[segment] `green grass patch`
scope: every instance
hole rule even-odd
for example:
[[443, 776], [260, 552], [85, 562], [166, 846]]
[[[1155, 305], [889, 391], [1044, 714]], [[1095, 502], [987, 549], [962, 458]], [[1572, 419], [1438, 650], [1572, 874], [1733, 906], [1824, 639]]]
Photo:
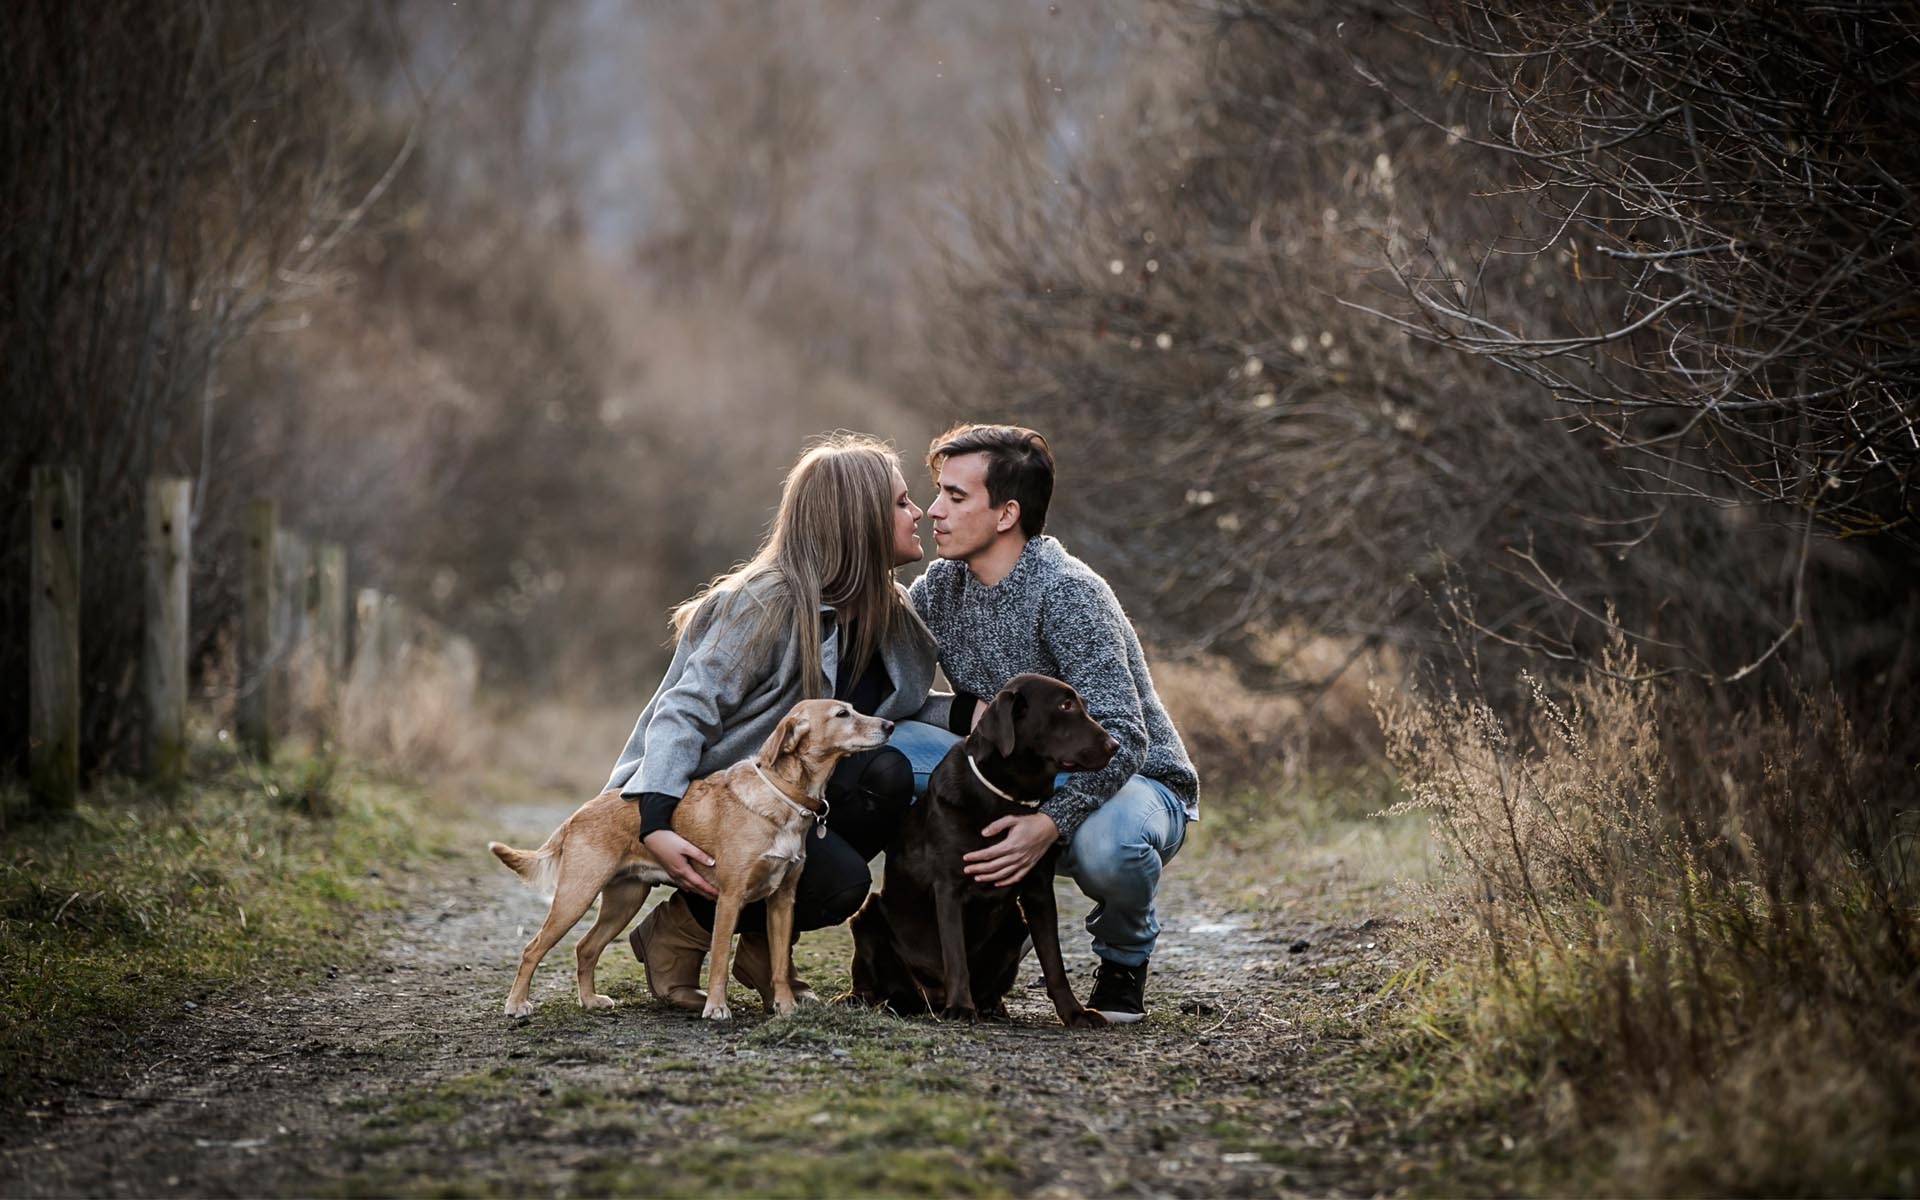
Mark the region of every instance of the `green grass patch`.
[[979, 1095], [919, 1089], [911, 1081], [868, 1076], [852, 1087], [846, 1078], [827, 1078], [795, 1090], [737, 1098], [675, 1136], [675, 1146], [699, 1152], [674, 1154], [670, 1169], [628, 1156], [605, 1159], [576, 1178], [585, 1194], [820, 1196], [993, 1196], [1010, 1194], [1016, 1182], [1016, 1150], [1026, 1132], [1020, 1118]]
[[405, 787], [346, 770], [329, 759], [304, 759], [263, 767], [225, 756], [199, 765], [197, 776], [172, 797], [157, 796], [133, 781], [115, 779], [95, 787], [68, 817], [23, 821], [24, 799], [17, 789], [0, 792], [7, 830], [0, 871], [0, 1104], [15, 1104], [47, 1086], [89, 1077], [139, 1043], [160, 1022], [179, 1018], [211, 996], [242, 985], [272, 985], [365, 954], [363, 911], [393, 902], [373, 872], [396, 879], [399, 860], [420, 854], [424, 799]]

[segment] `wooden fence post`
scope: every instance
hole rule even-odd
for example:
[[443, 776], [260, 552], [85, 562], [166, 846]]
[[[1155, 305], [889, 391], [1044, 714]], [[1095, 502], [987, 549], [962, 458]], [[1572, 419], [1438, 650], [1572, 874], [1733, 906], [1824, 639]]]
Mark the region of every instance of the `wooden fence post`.
[[272, 606], [272, 672], [275, 677], [273, 721], [276, 734], [290, 733], [296, 713], [302, 710], [306, 699], [301, 650], [305, 637], [308, 549], [303, 537], [289, 530], [275, 529], [275, 594]]
[[336, 722], [339, 697], [344, 683], [348, 652], [347, 557], [344, 547], [336, 543], [321, 543], [314, 550], [314, 584], [310, 625], [315, 646], [315, 660], [324, 681], [328, 725]]
[[239, 694], [235, 705], [240, 744], [264, 761], [271, 758], [273, 720], [276, 709], [272, 610], [274, 606], [276, 504], [264, 499], [248, 503], [243, 520], [243, 552], [242, 583], [243, 599]]
[[32, 471], [32, 539], [29, 674], [29, 758], [30, 792], [36, 805], [50, 809], [71, 809], [77, 798], [79, 774], [80, 677], [79, 672], [81, 537], [81, 476], [77, 468], [39, 466]]
[[145, 567], [145, 621], [141, 674], [146, 713], [145, 766], [148, 777], [164, 787], [175, 787], [184, 776], [187, 750], [186, 717], [191, 483], [188, 479], [156, 478], [149, 481], [146, 500], [144, 549]]

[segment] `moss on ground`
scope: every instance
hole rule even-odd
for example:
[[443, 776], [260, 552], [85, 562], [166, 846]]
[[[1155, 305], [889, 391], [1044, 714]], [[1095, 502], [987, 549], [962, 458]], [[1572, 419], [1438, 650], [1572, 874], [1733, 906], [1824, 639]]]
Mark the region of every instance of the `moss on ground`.
[[0, 1104], [12, 1105], [45, 1088], [93, 1076], [169, 1022], [188, 1016], [211, 995], [244, 986], [271, 987], [357, 959], [368, 951], [363, 913], [393, 903], [383, 880], [398, 877], [397, 863], [423, 854], [424, 799], [413, 789], [340, 767], [328, 757], [304, 758], [264, 767], [218, 752], [197, 760], [194, 778], [172, 797], [155, 794], [132, 781], [113, 778], [93, 788], [69, 816], [28, 819], [19, 791], [0, 792], [8, 832], [0, 858]]

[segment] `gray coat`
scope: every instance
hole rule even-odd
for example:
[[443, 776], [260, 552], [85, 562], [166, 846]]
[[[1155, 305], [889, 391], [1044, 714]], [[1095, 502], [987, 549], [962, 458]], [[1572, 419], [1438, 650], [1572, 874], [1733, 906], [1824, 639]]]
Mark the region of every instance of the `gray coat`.
[[[606, 786], [631, 799], [650, 792], [682, 797], [691, 782], [754, 754], [796, 702], [824, 697], [802, 684], [799, 647], [790, 639], [779, 640], [749, 662], [744, 637], [768, 584], [752, 584], [711, 595], [683, 632], [657, 691], [643, 710]], [[909, 606], [905, 626], [878, 648], [893, 689], [873, 715], [892, 720], [922, 720], [945, 727], [951, 696], [931, 694], [937, 653], [931, 636]]]

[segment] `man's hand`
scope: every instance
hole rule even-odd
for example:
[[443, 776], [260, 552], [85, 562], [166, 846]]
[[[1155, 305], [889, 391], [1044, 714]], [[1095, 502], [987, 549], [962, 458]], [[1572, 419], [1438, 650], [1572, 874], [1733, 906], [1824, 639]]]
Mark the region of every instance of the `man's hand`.
[[1037, 813], [996, 819], [982, 830], [982, 836], [990, 838], [1002, 833], [1006, 834], [999, 842], [964, 855], [964, 873], [976, 881], [1003, 887], [1019, 882], [1059, 838], [1059, 828], [1049, 815]]
[[662, 829], [648, 834], [642, 842], [674, 879], [677, 886], [692, 891], [709, 899], [717, 899], [717, 889], [697, 871], [696, 864], [712, 867], [715, 861], [701, 849], [672, 830]]

